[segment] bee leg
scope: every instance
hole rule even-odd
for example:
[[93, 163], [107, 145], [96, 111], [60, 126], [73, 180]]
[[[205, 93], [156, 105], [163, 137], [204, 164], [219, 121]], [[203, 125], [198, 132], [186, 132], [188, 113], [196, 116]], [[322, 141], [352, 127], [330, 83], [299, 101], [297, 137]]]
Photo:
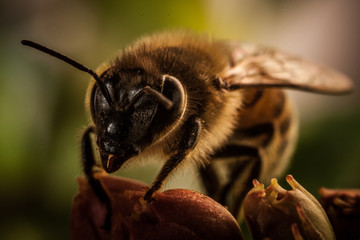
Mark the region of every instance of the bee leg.
[[201, 130], [201, 121], [198, 116], [192, 115], [187, 121], [184, 126], [184, 133], [185, 133], [180, 141], [177, 152], [168, 159], [163, 166], [160, 171], [150, 189], [145, 193], [144, 199], [149, 202], [152, 200], [152, 196], [154, 192], [160, 189], [164, 181], [169, 175], [186, 157], [194, 148], [196, 146]]
[[261, 168], [261, 158], [257, 148], [238, 145], [229, 145], [211, 157], [213, 157], [212, 162], [218, 161], [226, 170], [228, 177], [220, 182], [219, 174], [216, 170], [216, 167], [212, 164], [208, 165], [205, 169], [200, 169], [200, 171], [203, 183], [208, 195], [221, 204], [228, 206], [230, 212], [236, 217], [240, 209], [243, 200], [248, 191], [252, 188], [252, 180], [259, 177]]
[[213, 166], [214, 165], [208, 164], [205, 166], [200, 166], [198, 170], [200, 174], [202, 182], [205, 188], [207, 195], [211, 197], [215, 200], [217, 200], [216, 197], [217, 194], [220, 190], [220, 181]]
[[98, 179], [95, 179], [93, 175], [93, 168], [96, 164], [93, 152], [92, 142], [90, 136], [91, 133], [94, 133], [94, 127], [88, 127], [85, 131], [82, 137], [81, 147], [82, 159], [83, 170], [93, 191], [98, 198], [106, 207], [108, 211], [105, 220], [103, 227], [104, 229], [109, 230], [111, 229], [111, 205], [110, 198]]
[[[261, 159], [256, 157], [252, 157], [246, 161], [235, 168], [230, 178], [231, 179], [224, 187], [220, 195], [221, 197], [221, 201], [226, 202], [226, 196], [230, 195], [230, 192], [234, 191], [235, 195], [234, 199], [232, 203], [232, 207], [228, 209], [233, 215], [233, 216], [237, 217], [241, 207], [243, 201], [247, 193], [253, 188], [252, 181], [254, 179], [258, 179], [260, 175], [261, 167]], [[246, 181], [241, 184], [236, 184], [241, 176], [248, 167], [250, 171]], [[241, 187], [237, 187], [240, 185]]]

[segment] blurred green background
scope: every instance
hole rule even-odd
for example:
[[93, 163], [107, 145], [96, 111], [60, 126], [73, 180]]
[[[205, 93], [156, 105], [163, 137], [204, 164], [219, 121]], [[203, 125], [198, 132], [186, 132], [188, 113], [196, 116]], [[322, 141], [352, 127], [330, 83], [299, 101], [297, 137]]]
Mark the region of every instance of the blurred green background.
[[[356, 88], [353, 94], [338, 97], [292, 92], [298, 104], [302, 123], [298, 147], [289, 173], [293, 174], [300, 183], [315, 195], [319, 186], [334, 188], [360, 188], [360, 101], [359, 97], [360, 57], [359, 1], [324, 1], [212, 0], [138, 1], [32, 0], [0, 1], [0, 137], [0, 212], [0, 239], [69, 239], [69, 220], [72, 198], [77, 190], [75, 178], [81, 174], [79, 144], [82, 128], [88, 124], [88, 118], [83, 109], [83, 102], [89, 76], [53, 58], [21, 45], [20, 40], [27, 38], [42, 43], [76, 59], [92, 68], [111, 57], [116, 50], [125, 46], [140, 36], [162, 29], [187, 28], [202, 32], [207, 32], [216, 37], [240, 40], [270, 45], [305, 57], [319, 63], [339, 69], [355, 80]], [[146, 169], [134, 167], [125, 173], [143, 181], [151, 182], [154, 172], [146, 173]]]

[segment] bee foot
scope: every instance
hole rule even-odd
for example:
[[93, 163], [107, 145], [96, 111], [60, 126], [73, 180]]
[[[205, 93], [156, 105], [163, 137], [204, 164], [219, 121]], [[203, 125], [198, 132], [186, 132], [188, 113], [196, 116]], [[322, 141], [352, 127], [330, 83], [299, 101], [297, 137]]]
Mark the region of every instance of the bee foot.
[[153, 195], [155, 191], [152, 187], [151, 189], [150, 189], [146, 192], [144, 196], [144, 200], [149, 204], [154, 200]]
[[104, 223], [101, 228], [106, 231], [111, 231], [111, 214], [112, 213], [108, 212], [104, 221]]

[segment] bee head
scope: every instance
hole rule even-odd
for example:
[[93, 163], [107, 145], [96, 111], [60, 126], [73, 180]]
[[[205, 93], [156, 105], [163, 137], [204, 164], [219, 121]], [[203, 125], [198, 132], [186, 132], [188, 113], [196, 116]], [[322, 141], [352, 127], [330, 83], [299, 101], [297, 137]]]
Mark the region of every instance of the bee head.
[[[106, 171], [111, 172], [116, 171], [128, 159], [136, 155], [159, 138], [159, 132], [165, 131], [169, 125], [173, 124], [181, 115], [184, 109], [185, 95], [184, 90], [179, 80], [173, 77], [165, 75], [161, 76], [153, 76], [140, 69], [118, 69], [111, 67], [101, 74], [100, 79], [110, 98], [106, 98], [98, 85], [95, 85], [91, 92], [90, 107], [91, 113], [96, 129], [97, 143], [101, 153], [108, 156], [103, 157], [103, 166]], [[108, 164], [110, 160], [113, 164]]]
[[165, 134], [164, 132], [179, 119], [184, 111], [185, 105], [185, 92], [183, 87], [179, 80], [172, 76], [165, 75], [159, 76], [154, 76], [141, 69], [118, 69], [112, 66], [104, 72], [100, 76], [92, 70], [62, 54], [37, 43], [27, 40], [23, 40], [22, 44], [39, 50], [57, 58], [71, 65], [80, 70], [89, 73], [95, 80], [95, 84], [92, 90], [90, 103], [90, 107], [92, 118], [95, 124], [96, 138], [102, 161], [103, 168], [108, 172], [113, 172], [119, 169], [125, 161], [138, 154], [145, 148]]

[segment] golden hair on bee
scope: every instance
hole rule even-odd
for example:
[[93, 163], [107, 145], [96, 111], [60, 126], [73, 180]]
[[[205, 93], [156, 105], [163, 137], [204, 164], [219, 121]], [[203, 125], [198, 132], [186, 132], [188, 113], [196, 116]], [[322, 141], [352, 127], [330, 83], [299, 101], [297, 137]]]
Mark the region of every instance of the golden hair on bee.
[[[152, 202], [152, 196], [179, 166], [193, 163], [197, 166], [204, 188], [208, 195], [229, 208], [233, 215], [237, 216], [244, 196], [252, 186], [251, 181], [256, 178], [264, 182], [283, 173], [287, 166], [296, 142], [298, 124], [296, 111], [283, 89], [286, 88], [330, 94], [341, 94], [349, 92], [352, 88], [352, 82], [342, 74], [279, 51], [254, 45], [215, 39], [185, 31], [161, 32], [160, 33], [143, 37], [120, 52], [111, 60], [102, 64], [94, 71], [67, 57], [41, 45], [25, 40], [23, 44], [37, 49], [62, 60], [82, 71], [89, 73], [92, 77], [86, 94], [85, 104], [91, 116], [91, 123], [85, 131], [82, 140], [82, 161], [85, 174], [99, 199], [107, 204], [110, 212], [110, 201], [104, 189], [93, 176], [93, 166], [101, 165], [104, 170], [109, 173], [119, 170], [126, 163], [138, 160], [158, 159], [164, 161], [163, 166], [144, 197], [148, 202]], [[100, 159], [96, 159], [92, 143], [92, 135], [95, 135]], [[108, 215], [108, 224], [112, 221]]]

